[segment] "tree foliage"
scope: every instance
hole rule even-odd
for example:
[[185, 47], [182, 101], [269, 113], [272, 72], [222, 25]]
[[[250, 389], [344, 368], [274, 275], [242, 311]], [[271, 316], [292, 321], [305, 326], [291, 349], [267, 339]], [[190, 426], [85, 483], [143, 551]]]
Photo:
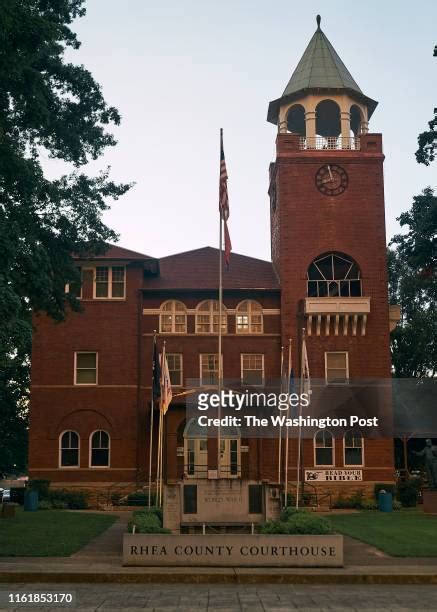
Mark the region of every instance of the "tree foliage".
[[[22, 374], [28, 368], [31, 337], [31, 312], [45, 312], [57, 320], [63, 319], [68, 303], [73, 309], [79, 307], [73, 296], [64, 294], [65, 283], [79, 281], [71, 254], [102, 253], [107, 248], [106, 243], [117, 239], [116, 234], [102, 222], [102, 212], [108, 208], [107, 199], [117, 199], [129, 189], [129, 185], [111, 182], [108, 171], [94, 177], [88, 176], [83, 169], [87, 162], [98, 158], [106, 148], [115, 144], [114, 136], [107, 131], [107, 126], [120, 124], [119, 112], [106, 103], [99, 85], [85, 68], [66, 61], [64, 55], [67, 48], [78, 49], [80, 44], [71, 27], [73, 20], [84, 15], [83, 0], [2, 0], [0, 7], [0, 320], [0, 417], [2, 421], [18, 395], [22, 398], [28, 387], [27, 375]], [[66, 161], [66, 173], [54, 179], [48, 178], [40, 161], [47, 157]]]
[[416, 377], [435, 376], [437, 372], [437, 282], [436, 266], [437, 260], [437, 197], [429, 186], [420, 195], [413, 198], [413, 204], [410, 210], [399, 217], [400, 226], [408, 229], [405, 233], [394, 236], [391, 242], [392, 249], [388, 250], [389, 284], [390, 301], [401, 306], [401, 322], [392, 333], [392, 360], [395, 375], [399, 377]]

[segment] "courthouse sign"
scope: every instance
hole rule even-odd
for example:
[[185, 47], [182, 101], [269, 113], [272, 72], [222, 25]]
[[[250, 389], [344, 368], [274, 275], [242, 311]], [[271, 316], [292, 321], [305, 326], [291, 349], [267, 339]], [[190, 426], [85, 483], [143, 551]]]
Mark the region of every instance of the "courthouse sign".
[[358, 469], [326, 469], [322, 470], [305, 470], [305, 481], [309, 482], [332, 481], [340, 482], [343, 481], [362, 481], [362, 470]]
[[238, 535], [234, 534], [212, 535], [125, 534], [123, 544], [123, 564], [127, 566], [226, 566], [230, 567], [253, 566], [306, 567], [341, 567], [343, 563], [343, 537], [339, 535]]

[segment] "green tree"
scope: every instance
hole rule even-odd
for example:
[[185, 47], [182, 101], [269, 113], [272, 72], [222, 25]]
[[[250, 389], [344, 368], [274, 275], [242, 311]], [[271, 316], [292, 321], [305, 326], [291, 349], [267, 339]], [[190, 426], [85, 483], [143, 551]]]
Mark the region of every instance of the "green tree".
[[[28, 369], [31, 338], [31, 312], [45, 312], [56, 320], [62, 319], [68, 306], [78, 310], [79, 305], [73, 296], [64, 294], [65, 283], [79, 281], [71, 254], [102, 253], [107, 247], [107, 242], [117, 240], [117, 235], [102, 222], [102, 212], [108, 208], [107, 199], [117, 199], [129, 189], [129, 185], [112, 183], [107, 170], [98, 176], [88, 176], [83, 168], [89, 161], [98, 158], [106, 148], [116, 143], [112, 134], [107, 132], [107, 125], [119, 125], [119, 112], [105, 102], [100, 87], [84, 67], [67, 62], [64, 55], [67, 48], [78, 49], [80, 44], [70, 26], [75, 18], [84, 16], [83, 0], [2, 0], [0, 7], [0, 321], [0, 423], [11, 423], [15, 407], [17, 431], [21, 428], [23, 407], [28, 387]], [[46, 156], [65, 161], [66, 174], [51, 180], [45, 175], [41, 162]], [[0, 464], [5, 453], [0, 446]]]
[[401, 227], [409, 228], [405, 233], [394, 236], [390, 244], [393, 248], [388, 250], [389, 286], [390, 302], [399, 304], [401, 308], [401, 321], [391, 335], [392, 362], [395, 376], [402, 377], [418, 377], [435, 376], [437, 372], [437, 276], [436, 272], [437, 254], [437, 197], [429, 186], [420, 195], [413, 198], [413, 204], [410, 210], [399, 217]]
[[[434, 109], [434, 119], [428, 122], [428, 127], [429, 129], [418, 135], [418, 149], [415, 154], [417, 162], [428, 166], [435, 159], [437, 146], [437, 133], [435, 129], [437, 125], [437, 109]], [[434, 57], [437, 57], [437, 46], [434, 47]]]

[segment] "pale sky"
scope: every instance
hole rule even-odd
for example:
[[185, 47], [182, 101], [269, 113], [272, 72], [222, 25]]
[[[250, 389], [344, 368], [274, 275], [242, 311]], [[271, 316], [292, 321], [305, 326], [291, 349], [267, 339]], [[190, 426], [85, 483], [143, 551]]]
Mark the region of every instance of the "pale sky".
[[316, 13], [322, 15], [322, 28], [364, 93], [380, 102], [369, 124], [370, 132], [382, 132], [385, 157], [386, 221], [388, 239], [400, 229], [395, 217], [410, 207], [412, 197], [428, 185], [437, 185], [436, 168], [417, 165], [414, 155], [418, 133], [425, 129], [437, 103], [437, 59], [432, 57], [437, 38], [437, 4], [436, 0], [343, 2], [336, 0], [313, 2], [250, 0], [164, 0], [156, 3], [149, 0], [86, 0], [87, 14], [74, 25], [82, 44], [80, 51], [69, 54], [68, 58], [87, 67], [101, 85], [107, 102], [119, 109], [123, 123], [115, 132], [119, 143], [89, 168], [89, 173], [111, 164], [113, 179], [137, 184], [105, 214], [105, 222], [120, 233], [120, 245], [157, 257], [207, 245], [218, 246], [218, 200], [219, 128], [223, 126], [229, 179], [230, 207], [229, 225], [234, 251], [270, 260], [268, 181], [268, 164], [273, 160], [276, 127], [266, 122], [268, 102], [279, 97], [316, 28]]

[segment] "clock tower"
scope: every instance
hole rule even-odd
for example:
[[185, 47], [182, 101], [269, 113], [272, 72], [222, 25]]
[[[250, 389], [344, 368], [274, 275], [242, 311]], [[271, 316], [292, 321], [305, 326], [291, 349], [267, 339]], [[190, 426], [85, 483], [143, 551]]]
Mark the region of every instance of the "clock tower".
[[[281, 285], [281, 334], [284, 347], [292, 338], [294, 371], [298, 374], [302, 337], [305, 332], [311, 378], [340, 393], [360, 380], [387, 381], [391, 374], [389, 343], [390, 324], [387, 286], [382, 137], [369, 131], [369, 121], [378, 103], [364, 94], [322, 30], [318, 15], [317, 28], [280, 98], [269, 103], [268, 121], [277, 126], [276, 159], [270, 166], [270, 197], [272, 260]], [[306, 469], [359, 468], [364, 487], [371, 491], [374, 482], [393, 481], [393, 442], [389, 436], [376, 434], [367, 439], [365, 432], [355, 429], [338, 435], [334, 432], [315, 433], [314, 438], [304, 440], [303, 463]], [[384, 393], [377, 409], [390, 421], [392, 412], [390, 395]], [[296, 444], [291, 445], [289, 465], [296, 466]], [[353, 404], [345, 402], [344, 409], [353, 413]], [[296, 468], [290, 474], [296, 478]]]

